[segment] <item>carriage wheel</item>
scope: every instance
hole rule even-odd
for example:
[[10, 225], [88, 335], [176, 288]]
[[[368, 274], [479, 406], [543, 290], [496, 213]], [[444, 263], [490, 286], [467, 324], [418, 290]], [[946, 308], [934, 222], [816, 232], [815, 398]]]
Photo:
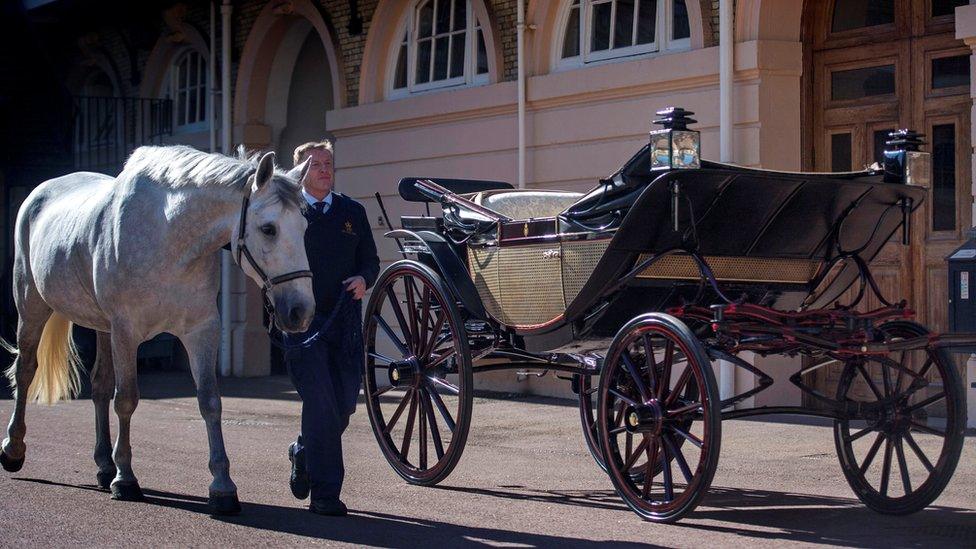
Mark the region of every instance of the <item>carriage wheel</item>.
[[439, 276], [428, 267], [412, 261], [401, 261], [387, 268], [376, 283], [366, 308], [365, 324], [366, 360], [364, 383], [368, 413], [375, 436], [385, 457], [397, 473], [411, 484], [433, 485], [447, 477], [456, 465], [464, 448], [469, 429], [472, 401], [472, 378], [471, 361], [460, 312], [452, 295]]
[[[959, 460], [965, 429], [965, 405], [962, 382], [950, 355], [944, 350], [919, 349], [893, 352], [885, 357], [854, 358], [846, 362], [838, 387], [837, 400], [868, 404], [883, 403], [879, 411], [860, 419], [837, 420], [834, 425], [835, 443], [844, 474], [857, 497], [871, 509], [884, 514], [907, 514], [923, 509], [939, 496], [949, 481]], [[878, 330], [887, 341], [928, 335], [928, 329], [913, 322], [895, 321], [880, 326]], [[880, 383], [872, 375], [881, 377]]]
[[[693, 510], [709, 487], [717, 467], [721, 435], [720, 398], [709, 360], [702, 345], [682, 322], [668, 315], [651, 313], [633, 319], [619, 331], [610, 348], [600, 378], [597, 424], [608, 473], [618, 493], [635, 512], [645, 519], [660, 522], [674, 522]], [[624, 402], [624, 407], [615, 406], [616, 401]], [[643, 476], [635, 478], [634, 472], [643, 472]]]

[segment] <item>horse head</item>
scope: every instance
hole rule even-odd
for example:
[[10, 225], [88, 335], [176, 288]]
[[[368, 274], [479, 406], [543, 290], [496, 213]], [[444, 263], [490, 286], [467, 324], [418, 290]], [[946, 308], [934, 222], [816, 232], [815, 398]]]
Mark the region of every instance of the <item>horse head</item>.
[[304, 240], [307, 222], [302, 213], [302, 198], [299, 184], [308, 169], [308, 160], [286, 173], [275, 169], [275, 153], [267, 153], [260, 160], [256, 171], [248, 181], [250, 196], [235, 232], [239, 237], [233, 242], [235, 256], [245, 273], [262, 287], [270, 304], [274, 307], [274, 322], [283, 332], [304, 332], [310, 325], [315, 309], [311, 278]]

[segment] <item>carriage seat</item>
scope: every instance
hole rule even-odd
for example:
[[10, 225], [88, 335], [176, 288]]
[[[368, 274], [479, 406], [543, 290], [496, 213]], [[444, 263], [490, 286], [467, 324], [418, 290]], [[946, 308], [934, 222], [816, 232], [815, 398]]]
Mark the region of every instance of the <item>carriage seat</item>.
[[568, 208], [575, 203], [582, 197], [584, 193], [553, 190], [499, 190], [495, 191], [483, 191], [475, 194], [471, 199], [477, 204], [485, 207], [512, 219], [522, 219], [554, 217]]

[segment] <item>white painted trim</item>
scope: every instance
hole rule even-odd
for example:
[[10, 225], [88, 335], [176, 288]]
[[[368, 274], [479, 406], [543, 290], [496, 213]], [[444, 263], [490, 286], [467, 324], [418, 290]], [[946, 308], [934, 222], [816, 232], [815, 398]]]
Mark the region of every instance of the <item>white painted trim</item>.
[[[691, 8], [696, 0], [686, 0], [690, 31], [689, 38], [674, 40], [670, 38], [673, 28], [671, 21], [673, 10], [673, 0], [666, 0], [657, 2], [655, 41], [647, 44], [590, 52], [589, 47], [593, 0], [580, 0], [580, 54], [576, 57], [562, 58], [566, 27], [574, 1], [568, 0], [563, 3], [557, 16], [550, 51], [550, 62], [553, 72], [576, 69], [587, 66], [611, 62], [617, 62], [650, 57], [690, 50], [693, 46], [693, 36], [702, 34], [702, 23], [699, 10]], [[611, 15], [611, 25], [615, 21]], [[610, 40], [614, 39], [611, 33]]]

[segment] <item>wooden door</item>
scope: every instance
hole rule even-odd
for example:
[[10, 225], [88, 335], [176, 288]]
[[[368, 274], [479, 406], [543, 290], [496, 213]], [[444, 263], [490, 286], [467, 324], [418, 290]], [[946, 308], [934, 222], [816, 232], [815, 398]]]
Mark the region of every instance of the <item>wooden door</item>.
[[[923, 206], [913, 217], [911, 246], [903, 246], [898, 233], [872, 263], [872, 270], [888, 300], [906, 299], [917, 313], [916, 320], [938, 331], [947, 329], [948, 290], [945, 257], [964, 241], [972, 220], [970, 120], [970, 49], [954, 37], [953, 8], [966, 1], [922, 0], [838, 0], [825, 2], [808, 2], [805, 34], [811, 50], [809, 87], [812, 155], [812, 168], [821, 171], [859, 170], [880, 159], [888, 130], [908, 127], [925, 134], [922, 150], [933, 154], [932, 188]], [[831, 395], [837, 372], [823, 370], [813, 385]], [[866, 298], [861, 309], [878, 307], [878, 301]]]

